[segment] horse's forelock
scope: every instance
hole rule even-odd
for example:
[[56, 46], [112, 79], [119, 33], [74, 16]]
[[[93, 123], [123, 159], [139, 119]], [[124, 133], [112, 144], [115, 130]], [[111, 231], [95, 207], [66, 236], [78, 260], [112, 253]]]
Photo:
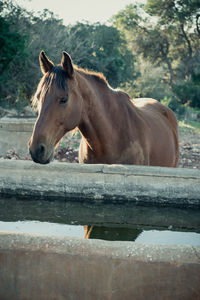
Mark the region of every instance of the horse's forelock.
[[40, 101], [40, 97], [39, 97], [43, 89], [44, 92], [48, 90], [54, 83], [58, 89], [66, 90], [67, 88], [67, 86], [66, 81], [67, 77], [61, 66], [55, 66], [47, 73], [46, 73], [40, 81], [37, 88], [36, 92], [32, 98], [31, 101], [31, 105], [34, 110], [37, 112]]
[[66, 74], [63, 70], [61, 66], [54, 66], [46, 75], [44, 81], [44, 85], [48, 88], [53, 84], [55, 83], [58, 88], [64, 90], [66, 90], [67, 87], [66, 84], [67, 75]]

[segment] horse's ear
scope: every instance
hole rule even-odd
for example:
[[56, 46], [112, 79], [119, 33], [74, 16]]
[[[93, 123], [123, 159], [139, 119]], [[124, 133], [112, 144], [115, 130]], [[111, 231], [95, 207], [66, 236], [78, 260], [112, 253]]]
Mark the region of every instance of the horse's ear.
[[54, 65], [52, 61], [49, 60], [44, 51], [41, 51], [39, 57], [40, 67], [43, 74], [47, 73], [49, 71], [53, 68]]
[[62, 56], [61, 65], [63, 69], [63, 70], [67, 75], [68, 77], [72, 78], [73, 76], [74, 70], [72, 60], [70, 56], [67, 52], [63, 51]]

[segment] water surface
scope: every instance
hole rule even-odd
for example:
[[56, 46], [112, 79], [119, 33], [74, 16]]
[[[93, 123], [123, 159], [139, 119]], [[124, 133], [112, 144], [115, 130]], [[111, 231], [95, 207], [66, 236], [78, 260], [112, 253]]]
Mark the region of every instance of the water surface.
[[[128, 228], [109, 227], [99, 226], [91, 227], [88, 238], [92, 238], [108, 240], [123, 241], [133, 241], [141, 243], [163, 244], [166, 245], [196, 245], [200, 246], [200, 234], [193, 232], [182, 232], [166, 230], [140, 230]], [[84, 226], [52, 223], [47, 222], [33, 221], [4, 222], [0, 221], [0, 231], [13, 232], [17, 232], [33, 234], [49, 235], [58, 236], [64, 236], [80, 238], [85, 238], [85, 233]]]
[[133, 241], [143, 243], [165, 244], [176, 245], [200, 245], [200, 210], [169, 208], [143, 207], [132, 205], [114, 205], [104, 204], [98, 205], [82, 202], [48, 201], [25, 199], [13, 199], [5, 198], [0, 200], [0, 231], [17, 232], [21, 232], [33, 234], [65, 236], [81, 238], [99, 239], [117, 241]]

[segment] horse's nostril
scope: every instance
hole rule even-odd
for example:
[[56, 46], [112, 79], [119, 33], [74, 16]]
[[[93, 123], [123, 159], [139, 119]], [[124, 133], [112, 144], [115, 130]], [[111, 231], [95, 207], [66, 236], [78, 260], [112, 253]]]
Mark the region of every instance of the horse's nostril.
[[42, 144], [41, 143], [38, 147], [37, 152], [37, 156], [41, 157], [42, 156], [45, 154], [45, 146]]
[[45, 151], [45, 149], [44, 145], [40, 145], [40, 152], [42, 155]]
[[32, 151], [31, 147], [29, 150], [32, 158], [34, 162], [38, 163], [45, 164], [49, 163], [53, 158], [53, 150], [49, 150], [47, 145], [43, 144], [38, 144], [36, 149], [33, 149], [36, 151]]

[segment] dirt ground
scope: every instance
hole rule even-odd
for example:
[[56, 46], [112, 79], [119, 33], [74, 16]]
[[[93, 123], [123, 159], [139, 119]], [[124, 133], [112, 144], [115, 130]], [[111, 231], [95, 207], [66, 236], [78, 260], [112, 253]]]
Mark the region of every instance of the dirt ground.
[[179, 158], [179, 162], [178, 166], [180, 167], [198, 169], [200, 170], [200, 131], [196, 132], [192, 129], [188, 128], [180, 127], [179, 132], [179, 143], [180, 151]]
[[[200, 170], [200, 133], [190, 129], [191, 128], [183, 128], [181, 127], [179, 131], [179, 139], [180, 151], [179, 162], [178, 167], [198, 169]], [[78, 163], [78, 150], [81, 138], [79, 133], [74, 135], [69, 134], [63, 139], [55, 153], [55, 159], [62, 162], [69, 162]], [[9, 150], [3, 158], [8, 159], [32, 159], [29, 157], [21, 157], [13, 150]]]

